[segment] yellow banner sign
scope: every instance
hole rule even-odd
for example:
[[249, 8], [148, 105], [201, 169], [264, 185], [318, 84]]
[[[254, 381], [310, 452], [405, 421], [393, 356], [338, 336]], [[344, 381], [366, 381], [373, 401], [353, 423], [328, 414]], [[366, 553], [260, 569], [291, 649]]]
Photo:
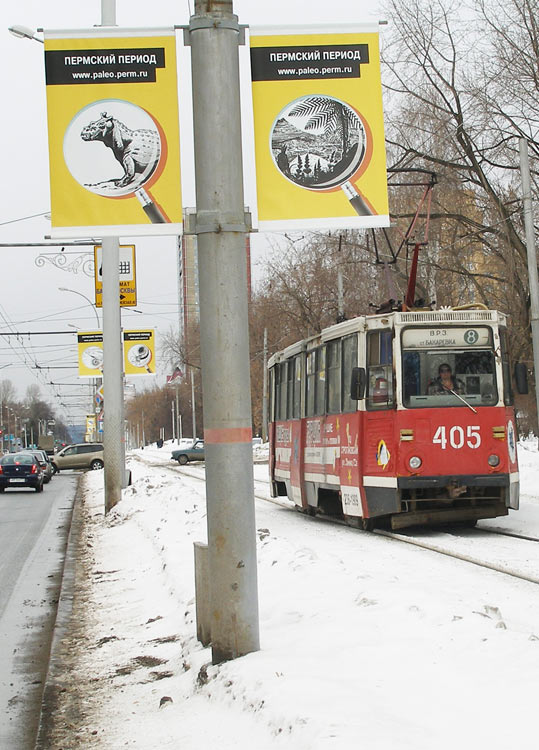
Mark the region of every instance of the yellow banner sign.
[[149, 330], [127, 330], [123, 332], [124, 348], [124, 367], [125, 375], [142, 375], [155, 374], [156, 370], [155, 347], [155, 340], [154, 329]]
[[[145, 330], [123, 330], [123, 342], [124, 372], [126, 376], [156, 374], [155, 337], [155, 332], [152, 328]], [[101, 331], [91, 331], [89, 332], [78, 332], [77, 336], [78, 342], [78, 364], [80, 377], [103, 377], [103, 335]]]
[[251, 30], [250, 38], [259, 228], [268, 230], [389, 226], [384, 132], [377, 25], [328, 30], [268, 28]]
[[[119, 299], [121, 307], [132, 306], [136, 306], [137, 302], [136, 275], [136, 266], [135, 245], [119, 245]], [[95, 303], [96, 307], [102, 307], [102, 291], [103, 287], [102, 264], [102, 246], [94, 246], [94, 269], [95, 291]]]
[[93, 331], [89, 332], [77, 332], [78, 352], [78, 361], [79, 377], [92, 377], [90, 378], [102, 377], [103, 373], [103, 335], [101, 331]]
[[45, 59], [49, 142], [52, 236], [60, 238], [94, 235], [135, 235], [180, 234], [182, 226], [182, 216], [175, 36], [174, 29], [124, 30], [113, 27], [103, 27], [88, 31], [45, 31]]

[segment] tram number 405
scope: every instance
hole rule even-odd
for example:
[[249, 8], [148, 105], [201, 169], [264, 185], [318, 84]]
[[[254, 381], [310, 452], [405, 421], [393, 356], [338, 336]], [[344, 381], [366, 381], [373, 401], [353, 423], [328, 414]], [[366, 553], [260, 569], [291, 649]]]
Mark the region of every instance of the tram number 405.
[[446, 426], [439, 426], [436, 431], [433, 437], [433, 444], [439, 444], [444, 451], [448, 445], [454, 449], [462, 449], [465, 444], [468, 448], [477, 449], [481, 444], [480, 426], [470, 425], [465, 428], [457, 425], [448, 429]]

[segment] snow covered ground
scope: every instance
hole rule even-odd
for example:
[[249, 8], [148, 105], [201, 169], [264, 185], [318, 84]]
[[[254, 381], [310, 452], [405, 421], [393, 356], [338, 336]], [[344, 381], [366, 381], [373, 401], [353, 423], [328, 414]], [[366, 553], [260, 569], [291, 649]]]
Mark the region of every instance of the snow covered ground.
[[[287, 508], [256, 499], [258, 546], [261, 651], [227, 663], [212, 667], [210, 651], [196, 641], [193, 557], [193, 541], [206, 541], [205, 501], [202, 466], [189, 465], [184, 471], [170, 461], [170, 448], [134, 451], [128, 459], [134, 480], [118, 506], [104, 519], [103, 471], [85, 474], [85, 526], [80, 548], [85, 556], [85, 588], [76, 611], [81, 631], [67, 643], [76, 677], [65, 692], [66, 701], [79, 702], [78, 720], [60, 703], [68, 733], [50, 748], [121, 748], [203, 750], [277, 750], [376, 750], [535, 749], [539, 743], [536, 715], [539, 690], [539, 588], [533, 584], [385, 538], [306, 518]], [[479, 525], [511, 528], [539, 538], [539, 458], [534, 441], [520, 444], [522, 508], [508, 519]], [[491, 555], [505, 565], [513, 564], [507, 538], [500, 538], [499, 549], [493, 540]], [[529, 543], [528, 568], [539, 574], [539, 544]], [[267, 463], [255, 464], [255, 477], [267, 480]], [[257, 482], [257, 495], [265, 487]]]

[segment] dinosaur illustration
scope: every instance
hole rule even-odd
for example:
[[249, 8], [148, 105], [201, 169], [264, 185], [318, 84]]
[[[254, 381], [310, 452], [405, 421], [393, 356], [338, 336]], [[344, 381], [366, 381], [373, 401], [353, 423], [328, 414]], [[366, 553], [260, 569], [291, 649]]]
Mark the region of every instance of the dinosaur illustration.
[[81, 138], [85, 141], [101, 141], [106, 146], [111, 149], [116, 159], [123, 166], [124, 174], [120, 179], [114, 181], [116, 187], [124, 187], [135, 181], [138, 174], [144, 173], [149, 177], [155, 169], [159, 161], [161, 147], [159, 134], [157, 130], [143, 129], [131, 130], [124, 124], [104, 111], [99, 119], [91, 122], [82, 129]]

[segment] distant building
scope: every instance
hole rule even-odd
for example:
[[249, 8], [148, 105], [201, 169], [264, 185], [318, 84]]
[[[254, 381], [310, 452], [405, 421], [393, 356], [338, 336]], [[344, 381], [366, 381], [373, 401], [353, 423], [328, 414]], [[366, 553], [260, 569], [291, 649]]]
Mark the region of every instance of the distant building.
[[[198, 278], [198, 263], [197, 240], [196, 235], [185, 234], [179, 239], [178, 254], [178, 287], [179, 309], [179, 332], [180, 340], [186, 344], [188, 344], [189, 332], [198, 327], [200, 318], [200, 308]], [[251, 269], [250, 246], [250, 236], [246, 235], [246, 242], [248, 297], [249, 302], [251, 298]]]

